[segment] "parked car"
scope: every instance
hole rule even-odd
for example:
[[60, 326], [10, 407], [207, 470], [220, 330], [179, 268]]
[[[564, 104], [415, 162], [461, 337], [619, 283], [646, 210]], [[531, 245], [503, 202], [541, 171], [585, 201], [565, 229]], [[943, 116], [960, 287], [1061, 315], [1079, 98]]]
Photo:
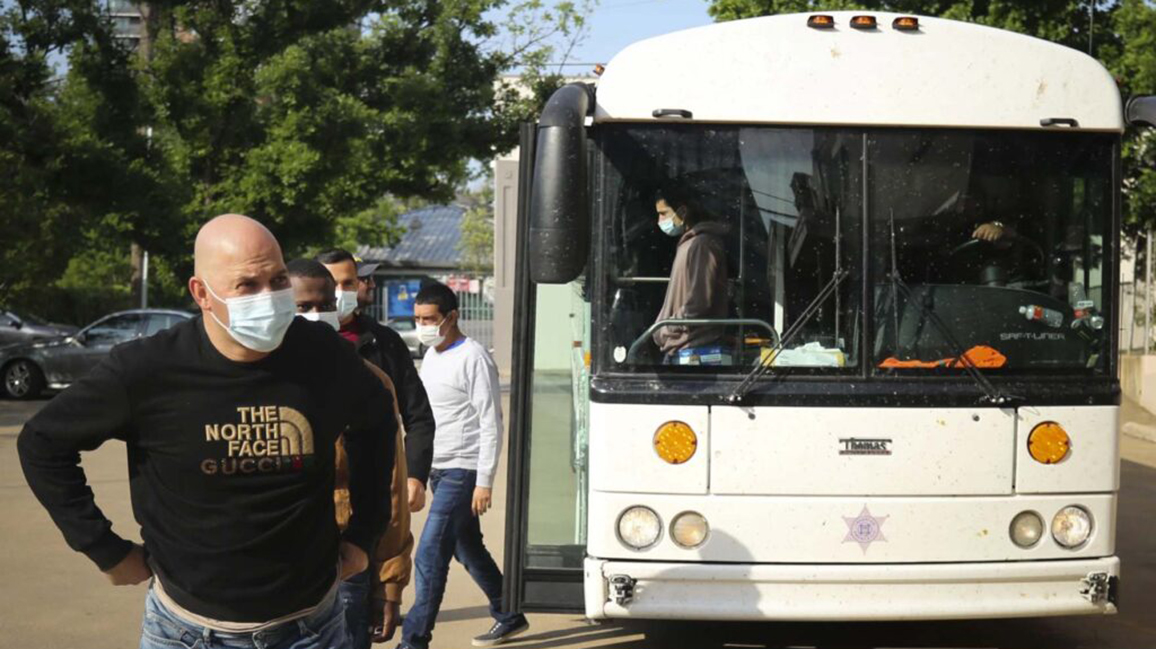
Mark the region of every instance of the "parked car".
[[415, 359], [419, 359], [423, 357], [426, 350], [425, 346], [420, 341], [413, 316], [395, 318], [388, 320], [386, 324], [399, 334], [409, 349], [411, 356]]
[[140, 309], [114, 313], [99, 319], [73, 335], [60, 336], [0, 348], [0, 374], [3, 378], [3, 391], [9, 398], [22, 399], [33, 398], [46, 389], [63, 389], [88, 372], [117, 344], [138, 338], [149, 336], [193, 317], [191, 313], [175, 310]]
[[75, 334], [78, 329], [74, 326], [46, 322], [30, 314], [21, 314], [0, 308], [0, 346], [47, 338], [51, 338]]

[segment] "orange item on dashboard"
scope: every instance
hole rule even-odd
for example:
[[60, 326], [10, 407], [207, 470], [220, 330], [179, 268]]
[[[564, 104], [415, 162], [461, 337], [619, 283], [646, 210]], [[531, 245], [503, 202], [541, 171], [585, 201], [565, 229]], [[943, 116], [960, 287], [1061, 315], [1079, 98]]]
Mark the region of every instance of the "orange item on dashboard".
[[961, 358], [951, 358], [932, 361], [910, 360], [901, 360], [895, 357], [887, 358], [880, 363], [878, 367], [887, 368], [965, 368], [964, 357], [974, 366], [981, 369], [990, 369], [1001, 368], [1006, 365], [1007, 357], [994, 348], [984, 345], [978, 345], [967, 350]]

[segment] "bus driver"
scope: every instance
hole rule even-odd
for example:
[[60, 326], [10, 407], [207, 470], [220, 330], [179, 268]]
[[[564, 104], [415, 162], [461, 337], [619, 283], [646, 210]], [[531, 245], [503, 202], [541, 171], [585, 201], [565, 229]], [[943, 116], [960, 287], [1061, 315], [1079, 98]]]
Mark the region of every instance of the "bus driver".
[[[663, 305], [655, 323], [672, 319], [722, 319], [728, 317], [727, 264], [724, 237], [727, 228], [723, 225], [708, 219], [705, 210], [681, 187], [664, 187], [654, 196], [658, 227], [668, 236], [677, 238], [677, 248]], [[663, 354], [663, 364], [724, 364], [724, 353], [720, 348], [723, 326], [667, 325], [656, 330], [652, 338]]]

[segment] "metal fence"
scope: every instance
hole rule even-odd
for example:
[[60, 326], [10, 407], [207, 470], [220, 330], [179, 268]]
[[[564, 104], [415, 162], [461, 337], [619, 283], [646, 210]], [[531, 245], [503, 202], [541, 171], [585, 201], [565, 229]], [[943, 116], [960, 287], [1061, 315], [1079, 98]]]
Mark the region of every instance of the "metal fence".
[[492, 295], [487, 295], [488, 278], [483, 278], [482, 283], [482, 290], [476, 293], [468, 292], [456, 292], [459, 302], [460, 324], [463, 333], [479, 342], [488, 350], [493, 350], [494, 338], [494, 307]]
[[1119, 303], [1120, 353], [1148, 354], [1156, 345], [1156, 336], [1153, 331], [1154, 298], [1153, 285], [1153, 241], [1150, 232], [1133, 238], [1123, 236], [1121, 242], [1122, 247]]
[[[494, 307], [491, 277], [480, 277], [478, 283], [478, 291], [455, 291], [459, 304], [459, 317], [460, 327], [465, 334], [481, 343], [489, 350], [493, 351], [494, 337], [493, 321], [494, 317]], [[388, 297], [386, 293], [386, 280], [378, 278], [374, 304], [364, 309], [366, 314], [381, 322], [386, 322], [391, 316], [387, 311]], [[444, 282], [446, 278], [437, 278]]]

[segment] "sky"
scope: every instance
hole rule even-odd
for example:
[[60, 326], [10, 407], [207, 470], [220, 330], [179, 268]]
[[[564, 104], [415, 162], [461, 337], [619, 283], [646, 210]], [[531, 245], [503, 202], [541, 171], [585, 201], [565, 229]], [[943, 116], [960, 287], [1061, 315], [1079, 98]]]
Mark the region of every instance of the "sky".
[[[635, 41], [683, 29], [710, 24], [712, 20], [707, 13], [707, 0], [601, 0], [589, 21], [590, 27], [589, 34], [571, 55], [570, 60], [579, 63], [606, 63], [619, 51]], [[590, 70], [579, 67], [566, 69], [567, 73], [584, 73]]]

